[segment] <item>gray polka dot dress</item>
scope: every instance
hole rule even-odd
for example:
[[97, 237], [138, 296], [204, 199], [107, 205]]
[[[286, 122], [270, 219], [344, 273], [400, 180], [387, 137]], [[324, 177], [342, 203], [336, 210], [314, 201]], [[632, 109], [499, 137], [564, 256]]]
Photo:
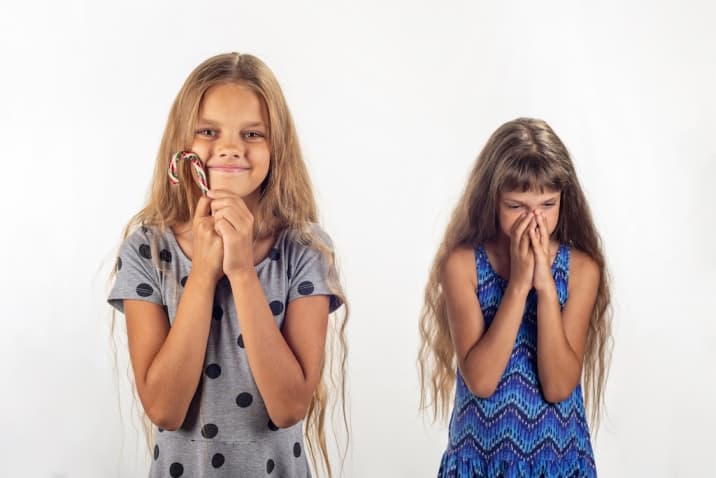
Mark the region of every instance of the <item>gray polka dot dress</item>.
[[[310, 477], [303, 439], [301, 422], [287, 429], [279, 429], [271, 421], [253, 378], [246, 355], [229, 281], [224, 277], [217, 283], [203, 374], [182, 426], [176, 431], [157, 430], [149, 477]], [[163, 233], [152, 227], [140, 227], [129, 236], [121, 246], [117, 263], [117, 276], [107, 301], [122, 313], [124, 299], [145, 300], [162, 306], [172, 324], [192, 263], [181, 250], [171, 230]], [[328, 268], [323, 256], [319, 251], [296, 240], [293, 233], [282, 230], [266, 259], [256, 266], [256, 271], [277, 325], [281, 328], [287, 304], [294, 299], [311, 295], [329, 295], [330, 310], [334, 311], [341, 305], [326, 284]], [[330, 238], [317, 226], [313, 226], [313, 232], [330, 247]]]

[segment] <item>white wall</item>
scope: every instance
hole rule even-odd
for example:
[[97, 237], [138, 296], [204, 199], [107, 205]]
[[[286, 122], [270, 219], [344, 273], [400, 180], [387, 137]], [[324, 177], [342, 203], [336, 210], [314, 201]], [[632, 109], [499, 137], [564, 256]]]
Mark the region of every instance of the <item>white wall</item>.
[[[426, 425], [417, 413], [417, 319], [428, 266], [471, 164], [490, 133], [505, 120], [524, 115], [547, 119], [572, 152], [604, 240], [614, 281], [615, 351], [607, 392], [609, 418], [594, 444], [602, 477], [686, 477], [711, 475], [716, 424], [713, 344], [716, 337], [714, 223], [714, 176], [716, 172], [716, 29], [716, 7], [710, 1], [504, 2], [328, 1], [312, 2], [165, 2], [6, 2], [0, 9], [0, 129], [3, 163], [0, 191], [0, 366], [0, 477], [143, 477], [147, 466], [139, 435], [127, 414], [131, 402], [125, 380], [116, 381], [113, 370], [105, 280], [123, 225], [142, 205], [169, 105], [190, 70], [209, 55], [229, 51], [252, 52], [267, 61], [281, 82], [296, 120], [326, 226], [338, 248], [354, 312], [350, 324], [353, 444], [346, 477], [434, 477], [447, 437], [445, 427]], [[120, 377], [124, 376], [127, 356], [120, 354]]]

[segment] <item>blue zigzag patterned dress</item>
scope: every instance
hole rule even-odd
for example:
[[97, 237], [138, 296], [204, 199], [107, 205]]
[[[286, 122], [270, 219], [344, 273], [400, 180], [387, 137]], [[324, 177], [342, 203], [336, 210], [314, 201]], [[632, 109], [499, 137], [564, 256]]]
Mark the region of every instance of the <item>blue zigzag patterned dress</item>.
[[[569, 478], [596, 477], [596, 471], [580, 385], [567, 399], [552, 405], [543, 398], [538, 380], [536, 347], [537, 343], [536, 294], [533, 289], [528, 296], [524, 314], [510, 360], [494, 394], [489, 399], [482, 399], [472, 394], [466, 385], [460, 372], [457, 373], [455, 401], [449, 428], [449, 444], [442, 458], [438, 476], [442, 478], [502, 477], [506, 478], [561, 477]], [[489, 262], [485, 250], [481, 245], [475, 252], [478, 281], [477, 292], [486, 327], [490, 325], [497, 311], [508, 282], [496, 274]], [[570, 252], [568, 246], [560, 245], [552, 269], [560, 304], [563, 308], [567, 298]]]

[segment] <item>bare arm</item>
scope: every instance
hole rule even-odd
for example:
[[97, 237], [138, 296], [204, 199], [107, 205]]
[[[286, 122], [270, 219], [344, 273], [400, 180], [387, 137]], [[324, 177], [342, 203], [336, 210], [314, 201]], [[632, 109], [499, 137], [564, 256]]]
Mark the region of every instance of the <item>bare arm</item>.
[[449, 257], [444, 269], [443, 284], [447, 306], [450, 330], [460, 369], [467, 385], [474, 395], [488, 399], [494, 392], [505, 370], [513, 349], [523, 314], [528, 290], [521, 290], [508, 286], [498, 310], [489, 328], [485, 330], [484, 320], [476, 293], [477, 282], [473, 250], [460, 248], [455, 250]]
[[179, 303], [174, 323], [170, 328], [167, 316], [159, 305], [139, 300], [125, 300], [124, 304], [127, 327], [129, 349], [138, 393], [145, 411], [152, 422], [163, 428], [174, 430], [181, 426], [197, 388], [202, 372], [211, 320], [211, 314], [216, 283], [221, 275], [222, 248], [220, 239], [214, 232], [213, 219], [208, 216], [208, 201], [202, 198], [197, 207], [197, 215], [194, 221], [193, 258], [192, 268]]
[[249, 365], [270, 417], [277, 426], [284, 428], [293, 425], [305, 417], [320, 377], [328, 321], [329, 301], [327, 296], [311, 296], [293, 300], [287, 305], [282, 334], [276, 324], [253, 265], [253, 241], [254, 219], [243, 200], [231, 191], [210, 191], [217, 233], [222, 237], [224, 248], [223, 271], [229, 279], [244, 340]]
[[230, 279], [248, 360], [252, 373], [271, 419], [278, 427], [285, 428], [293, 425], [305, 417], [319, 380], [324, 353], [328, 317], [329, 301], [327, 296], [310, 296], [291, 301], [287, 307], [282, 332], [277, 326], [257, 276], [253, 274], [235, 274]]
[[[580, 382], [586, 338], [589, 322], [596, 299], [600, 276], [599, 269], [592, 259], [580, 251], [572, 250], [571, 254], [568, 298], [564, 307], [561, 311], [556, 288], [550, 269], [543, 254], [536, 260], [535, 285], [538, 300], [537, 311], [537, 353], [539, 377], [545, 399], [550, 402], [558, 402], [567, 398]], [[534, 233], [533, 244], [540, 248], [540, 238]]]
[[514, 224], [510, 240], [511, 270], [507, 288], [494, 318], [489, 328], [485, 331], [484, 320], [476, 293], [477, 281], [474, 252], [471, 248], [458, 248], [450, 254], [443, 271], [443, 284], [447, 306], [449, 324], [459, 366], [467, 385], [475, 395], [486, 398], [492, 395], [496, 389], [509, 361], [523, 316], [527, 295], [531, 287], [534, 259], [529, 247], [529, 238], [526, 232], [531, 218], [525, 214]]
[[183, 422], [201, 376], [210, 325], [214, 286], [194, 278], [190, 274], [173, 324], [170, 328], [166, 314], [159, 305], [139, 300], [124, 300], [130, 354], [138, 393], [145, 411], [152, 422], [161, 427], [170, 430], [177, 429]]

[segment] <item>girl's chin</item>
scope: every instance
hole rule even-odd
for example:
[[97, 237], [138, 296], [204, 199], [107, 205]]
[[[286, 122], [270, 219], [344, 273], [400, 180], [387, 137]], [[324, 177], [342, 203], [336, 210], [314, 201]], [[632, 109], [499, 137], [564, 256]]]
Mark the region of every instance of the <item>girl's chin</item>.
[[210, 178], [210, 189], [215, 190], [222, 190], [231, 192], [243, 198], [250, 196], [253, 191], [246, 187], [241, 185], [237, 185], [235, 181], [230, 181], [225, 178]]

